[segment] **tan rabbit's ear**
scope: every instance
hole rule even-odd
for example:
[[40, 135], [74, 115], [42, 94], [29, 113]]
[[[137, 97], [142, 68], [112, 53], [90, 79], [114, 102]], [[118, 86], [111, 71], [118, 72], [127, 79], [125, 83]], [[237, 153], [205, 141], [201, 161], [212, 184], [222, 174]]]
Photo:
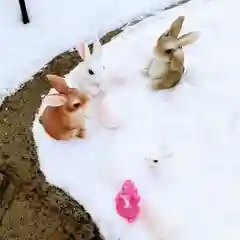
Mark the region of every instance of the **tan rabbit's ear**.
[[160, 35], [159, 39], [164, 38], [162, 37], [167, 37], [169, 34], [169, 30], [165, 31], [162, 35]]
[[185, 34], [178, 38], [178, 42], [177, 40], [178, 46], [184, 47], [182, 46], [185, 46], [191, 44], [198, 40], [198, 39], [200, 35], [200, 33], [196, 31], [192, 32]]
[[185, 17], [183, 16], [179, 16], [171, 25], [169, 29], [169, 36], [171, 36], [177, 38], [181, 30], [183, 23], [185, 19]]
[[59, 94], [50, 94], [52, 95], [47, 95], [43, 100], [43, 102], [46, 106], [57, 107], [64, 105], [67, 101], [67, 97], [63, 95]]
[[183, 22], [185, 18], [184, 16], [179, 16], [171, 25], [169, 29], [162, 34], [159, 38], [168, 37], [166, 36], [171, 36], [177, 38], [177, 37], [179, 34], [182, 27]]
[[45, 76], [47, 77], [47, 78], [50, 82], [53, 88], [57, 90], [60, 93], [67, 93], [69, 88], [67, 85], [67, 84], [64, 78], [61, 77], [56, 75], [49, 74]]

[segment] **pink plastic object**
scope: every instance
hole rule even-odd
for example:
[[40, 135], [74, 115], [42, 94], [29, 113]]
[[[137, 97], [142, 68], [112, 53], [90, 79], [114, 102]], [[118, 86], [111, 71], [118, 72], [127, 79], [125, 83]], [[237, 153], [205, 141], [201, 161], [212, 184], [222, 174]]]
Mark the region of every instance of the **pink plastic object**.
[[134, 222], [138, 216], [140, 212], [140, 196], [138, 195], [138, 191], [134, 184], [131, 180], [126, 180], [123, 184], [121, 191], [118, 193], [115, 199], [116, 206], [116, 210], [119, 215], [124, 218], [130, 223]]

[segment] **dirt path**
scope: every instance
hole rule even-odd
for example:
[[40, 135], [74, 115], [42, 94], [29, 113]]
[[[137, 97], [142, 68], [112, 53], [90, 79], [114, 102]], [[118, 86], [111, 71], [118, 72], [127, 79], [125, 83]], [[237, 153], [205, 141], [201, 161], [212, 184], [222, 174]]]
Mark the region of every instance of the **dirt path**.
[[94, 224], [87, 213], [75, 202], [62, 191], [53, 187], [46, 183], [44, 177], [40, 171], [39, 172], [37, 157], [31, 131], [31, 126], [36, 110], [39, 106], [41, 101], [40, 96], [48, 90], [49, 86], [47, 81], [42, 80], [47, 73], [53, 73], [61, 75], [65, 74], [77, 64], [80, 60], [76, 53], [71, 53], [67, 52], [54, 59], [43, 72], [36, 74], [33, 79], [14, 95], [6, 99], [0, 109], [0, 196], [0, 240], [12, 240], [16, 239], [25, 240], [41, 239], [46, 240], [79, 239], [84, 240], [95, 239], [93, 240], [101, 239]]
[[[14, 95], [7, 98], [0, 107], [0, 240], [99, 240], [103, 239], [99, 234], [98, 230], [91, 218], [78, 203], [61, 190], [49, 185], [39, 169], [37, 155], [31, 129], [35, 114], [41, 103], [41, 95], [47, 93], [50, 87], [49, 82], [43, 80], [46, 74], [50, 73], [62, 76], [70, 71], [73, 67], [77, 65], [81, 60], [76, 52], [65, 52], [52, 60], [47, 67], [38, 73], [18, 91]], [[101, 41], [104, 44], [110, 41], [112, 37], [117, 35], [121, 30], [118, 29], [105, 35]]]

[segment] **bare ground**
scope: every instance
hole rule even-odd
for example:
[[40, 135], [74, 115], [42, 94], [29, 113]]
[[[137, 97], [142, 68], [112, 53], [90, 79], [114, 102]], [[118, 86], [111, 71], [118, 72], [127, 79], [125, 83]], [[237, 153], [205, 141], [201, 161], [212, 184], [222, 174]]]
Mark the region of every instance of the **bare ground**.
[[0, 109], [0, 196], [0, 239], [3, 240], [34, 240], [42, 239], [46, 240], [77, 239], [90, 239], [94, 240], [101, 239], [99, 235], [96, 227], [88, 214], [72, 199], [59, 189], [49, 185], [45, 180], [44, 175], [39, 171], [37, 156], [31, 130], [31, 126], [36, 111], [40, 105], [41, 100], [40, 96], [49, 90], [48, 82], [43, 80], [47, 73], [53, 73], [61, 75], [65, 74], [77, 64], [80, 60], [78, 56], [75, 52], [66, 52], [57, 57], [49, 63], [46, 69], [36, 74], [32, 80], [28, 82], [17, 92], [12, 96], [6, 98]]
[[[99, 240], [103, 239], [100, 235], [97, 228], [88, 213], [75, 201], [63, 191], [51, 185], [45, 181], [45, 177], [39, 169], [38, 160], [31, 129], [35, 114], [41, 103], [41, 95], [47, 93], [50, 88], [48, 81], [44, 81], [46, 74], [50, 73], [62, 76], [70, 71], [73, 67], [77, 65], [81, 60], [76, 52], [65, 52], [55, 58], [42, 70], [38, 73], [12, 96], [6, 98], [0, 108], [0, 240]], [[117, 30], [110, 32], [101, 39], [102, 45], [110, 41], [112, 37], [117, 35], [121, 30]]]

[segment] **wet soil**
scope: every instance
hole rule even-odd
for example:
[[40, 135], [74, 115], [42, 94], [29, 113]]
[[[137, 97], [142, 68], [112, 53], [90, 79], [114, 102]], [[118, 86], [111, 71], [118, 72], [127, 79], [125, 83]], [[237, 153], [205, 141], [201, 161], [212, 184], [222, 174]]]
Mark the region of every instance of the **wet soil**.
[[[44, 176], [39, 169], [39, 165], [31, 129], [35, 114], [41, 103], [41, 95], [47, 93], [50, 87], [49, 83], [44, 80], [46, 74], [50, 73], [62, 76], [70, 71], [81, 60], [76, 52], [65, 52], [52, 60], [47, 67], [39, 72], [18, 91], [12, 96], [6, 98], [0, 108], [0, 239], [3, 240], [36, 240], [40, 239], [49, 240], [75, 239], [84, 240], [95, 240], [102, 239], [99, 235], [98, 230], [90, 217], [78, 203], [61, 190], [53, 186], [46, 182]], [[112, 35], [116, 35], [116, 32], [111, 32], [103, 39], [103, 43], [109, 41]]]

